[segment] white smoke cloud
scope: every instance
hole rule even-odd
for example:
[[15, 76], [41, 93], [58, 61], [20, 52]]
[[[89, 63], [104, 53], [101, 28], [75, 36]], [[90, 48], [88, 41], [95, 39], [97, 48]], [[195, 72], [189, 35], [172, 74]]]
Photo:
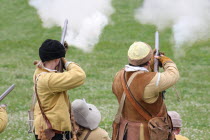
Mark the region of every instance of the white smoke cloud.
[[158, 30], [162, 30], [166, 28], [172, 28], [174, 41], [175, 41], [175, 46], [178, 47], [182, 46], [185, 44], [191, 45], [197, 41], [202, 40], [206, 40], [210, 39], [210, 0], [178, 0], [174, 1], [170, 0], [144, 0], [144, 2], [141, 7], [136, 10], [135, 13], [135, 17], [140, 23], [145, 24], [152, 24], [156, 26], [157, 26]]
[[90, 52], [93, 49], [94, 45], [98, 43], [100, 35], [101, 34], [103, 29], [110, 21], [109, 17], [114, 11], [111, 4], [111, 0], [29, 0], [29, 4], [37, 9], [37, 11], [43, 23], [43, 27], [49, 28], [54, 26], [58, 26], [63, 27], [63, 25], [66, 18], [69, 21], [68, 26], [67, 35], [65, 40], [66, 40], [68, 44], [76, 46], [76, 47], [81, 49], [86, 52]]

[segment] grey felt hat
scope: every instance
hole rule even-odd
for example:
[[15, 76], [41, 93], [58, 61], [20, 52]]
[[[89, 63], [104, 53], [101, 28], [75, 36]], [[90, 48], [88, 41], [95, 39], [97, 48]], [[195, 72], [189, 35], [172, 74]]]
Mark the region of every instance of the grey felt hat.
[[98, 109], [93, 104], [89, 104], [83, 99], [84, 100], [80, 99], [77, 99], [72, 102], [72, 108], [74, 117], [76, 122], [80, 125], [86, 128], [89, 128], [91, 130], [96, 129], [98, 127], [101, 120], [101, 115]]
[[172, 121], [173, 127], [182, 127], [182, 121], [180, 115], [175, 111], [168, 111], [168, 115], [171, 117]]

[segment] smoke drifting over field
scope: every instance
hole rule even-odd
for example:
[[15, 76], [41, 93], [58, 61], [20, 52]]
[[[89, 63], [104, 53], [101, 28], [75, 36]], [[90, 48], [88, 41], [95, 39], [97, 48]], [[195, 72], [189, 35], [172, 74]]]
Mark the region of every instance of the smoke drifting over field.
[[197, 41], [202, 40], [206, 40], [210, 39], [210, 0], [178, 0], [174, 1], [170, 0], [144, 0], [144, 2], [141, 7], [137, 9], [135, 13], [135, 17], [140, 23], [145, 24], [152, 24], [156, 26], [157, 26], [158, 30], [162, 30], [166, 28], [172, 28], [174, 41], [175, 41], [175, 47], [179, 47], [185, 44], [191, 45]]
[[68, 24], [68, 29], [67, 33], [66, 40], [68, 44], [76, 46], [76, 47], [81, 49], [84, 51], [89, 52], [93, 49], [94, 45], [98, 43], [100, 35], [101, 34], [103, 29], [109, 22], [109, 17], [114, 11], [111, 4], [111, 0], [29, 0], [29, 4], [37, 9], [37, 11], [43, 23], [43, 26], [49, 28], [53, 26], [58, 26], [63, 27], [63, 26], [65, 19], [68, 19], [69, 23]]

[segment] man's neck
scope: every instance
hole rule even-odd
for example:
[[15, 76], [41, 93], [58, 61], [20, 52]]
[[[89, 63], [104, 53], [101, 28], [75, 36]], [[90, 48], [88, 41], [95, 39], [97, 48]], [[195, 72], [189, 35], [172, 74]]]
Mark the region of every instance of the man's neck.
[[50, 70], [55, 70], [56, 65], [55, 67], [54, 64], [55, 63], [48, 62], [44, 64], [45, 68], [52, 69]]
[[144, 66], [144, 68], [149, 69], [149, 65], [145, 65], [147, 66]]

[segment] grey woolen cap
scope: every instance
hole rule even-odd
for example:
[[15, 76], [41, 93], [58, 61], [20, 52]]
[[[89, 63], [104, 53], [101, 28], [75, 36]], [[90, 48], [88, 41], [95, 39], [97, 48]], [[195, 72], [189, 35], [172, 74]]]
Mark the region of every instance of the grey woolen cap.
[[56, 40], [48, 39], [46, 40], [42, 43], [42, 44], [39, 49], [39, 54], [40, 58], [42, 61], [43, 62], [59, 58], [64, 57], [65, 57], [65, 52], [66, 54], [64, 46], [58, 41]]
[[172, 121], [173, 127], [179, 127], [177, 128], [182, 127], [182, 121], [180, 115], [175, 111], [168, 111], [168, 115], [171, 117]]
[[72, 109], [75, 121], [80, 125], [86, 128], [89, 128], [91, 130], [96, 129], [98, 127], [101, 120], [101, 115], [98, 109], [93, 104], [89, 104], [83, 99], [84, 100], [78, 99], [77, 99], [72, 102]]

